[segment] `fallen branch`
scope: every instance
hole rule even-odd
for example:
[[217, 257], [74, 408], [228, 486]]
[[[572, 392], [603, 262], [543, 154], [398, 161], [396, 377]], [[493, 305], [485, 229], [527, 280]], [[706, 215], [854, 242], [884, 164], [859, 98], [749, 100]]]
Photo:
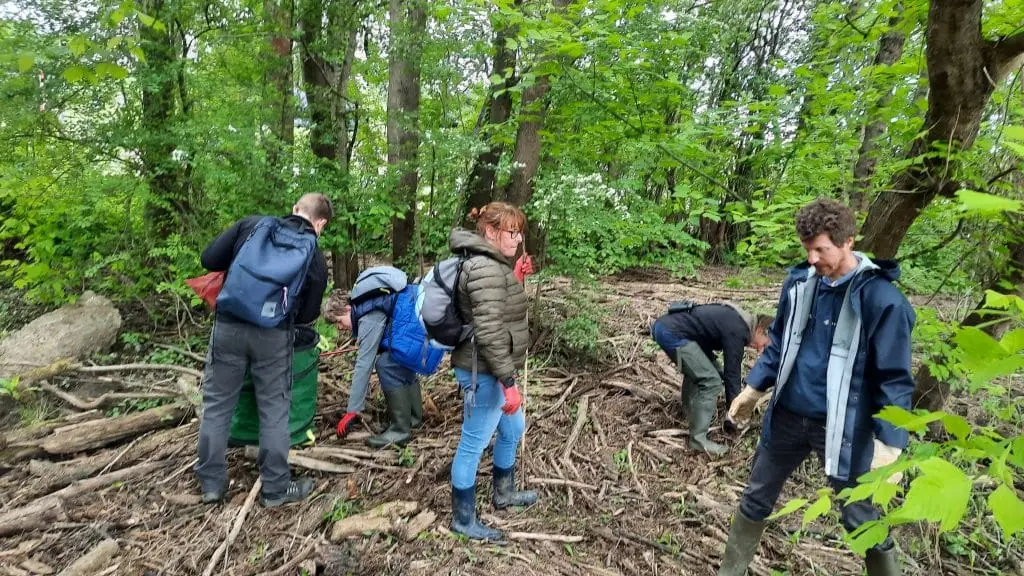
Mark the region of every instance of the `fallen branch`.
[[330, 541], [334, 542], [366, 532], [401, 532], [399, 522], [401, 518], [406, 517], [417, 512], [419, 508], [419, 503], [415, 501], [392, 501], [377, 507], [370, 511], [343, 519], [335, 523], [331, 530]]
[[315, 552], [320, 542], [312, 542], [300, 551], [288, 562], [273, 571], [264, 572], [256, 576], [287, 576], [294, 573], [295, 569], [307, 558]]
[[350, 474], [355, 472], [355, 468], [349, 466], [331, 463], [298, 454], [293, 451], [289, 453], [288, 460], [289, 464], [311, 470], [329, 473], [340, 474]]
[[587, 419], [589, 404], [589, 395], [586, 395], [581, 398], [577, 408], [577, 417], [574, 426], [563, 450], [561, 457], [562, 461], [569, 462], [571, 451], [579, 436]]
[[532, 477], [528, 479], [530, 484], [560, 486], [564, 486], [583, 490], [598, 491], [597, 487], [586, 483], [563, 479], [543, 478], [538, 478]]
[[109, 403], [113, 403], [117, 401], [132, 399], [153, 399], [174, 398], [178, 395], [171, 393], [115, 393], [111, 392], [105, 393], [93, 400], [83, 400], [72, 394], [64, 391], [46, 382], [40, 382], [36, 385], [42, 390], [52, 394], [70, 405], [76, 409], [84, 411], [97, 409]]
[[172, 345], [160, 343], [153, 343], [154, 346], [169, 350], [183, 356], [205, 364], [206, 358], [201, 355]]
[[73, 498], [81, 495], [133, 477], [151, 472], [163, 466], [165, 462], [159, 462], [141, 464], [78, 482], [51, 494], [40, 498], [24, 506], [11, 510], [0, 515], [0, 537], [13, 534], [48, 522], [47, 518], [51, 518], [58, 512], [63, 500]]
[[205, 576], [210, 576], [214, 573], [217, 564], [237, 537], [248, 514], [255, 502], [256, 498], [262, 487], [262, 480], [258, 478], [251, 489], [233, 524], [232, 528], [227, 537], [215, 551], [202, 575]]
[[152, 430], [175, 425], [191, 412], [191, 407], [174, 404], [159, 407], [121, 417], [90, 421], [77, 426], [67, 432], [52, 435], [44, 439], [40, 445], [43, 450], [50, 454], [69, 454], [101, 447], [129, 437], [134, 437]]
[[60, 572], [58, 576], [91, 576], [105, 569], [110, 560], [118, 553], [119, 547], [116, 541], [108, 539], [101, 542], [91, 549], [88, 553], [81, 557], [69, 566]]
[[633, 443], [631, 440], [627, 445], [627, 454], [630, 471], [635, 484], [641, 494], [645, 499], [649, 499], [647, 492], [641, 483], [637, 474], [632, 452], [632, 447]]
[[517, 532], [511, 532], [506, 535], [508, 539], [513, 540], [548, 541], [549, 542], [574, 543], [582, 542], [585, 538], [581, 536], [535, 533]]
[[83, 373], [98, 373], [139, 370], [148, 371], [163, 371], [167, 370], [174, 371], [193, 376], [201, 380], [203, 373], [195, 369], [177, 365], [163, 364], [149, 364], [142, 363], [138, 364], [109, 365], [101, 366], [89, 366], [73, 365], [72, 370]]

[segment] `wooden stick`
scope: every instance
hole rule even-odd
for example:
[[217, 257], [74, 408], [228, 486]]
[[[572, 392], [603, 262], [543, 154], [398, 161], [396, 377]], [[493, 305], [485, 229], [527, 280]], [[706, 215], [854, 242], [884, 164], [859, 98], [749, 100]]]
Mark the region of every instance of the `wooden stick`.
[[227, 537], [215, 551], [202, 576], [212, 576], [220, 559], [223, 557], [227, 550], [237, 537], [241, 530], [242, 526], [262, 487], [262, 479], [258, 478], [251, 489], [242, 507], [237, 516], [230, 532]]
[[632, 477], [640, 493], [645, 499], [649, 499], [648, 494], [641, 483], [637, 474], [632, 452], [633, 441], [630, 441], [627, 445], [627, 455]]
[[274, 570], [261, 573], [257, 576], [287, 576], [293, 573], [295, 568], [314, 552], [320, 542], [312, 542], [300, 551], [288, 562]]
[[172, 351], [178, 354], [205, 364], [206, 358], [201, 355], [172, 345], [160, 343], [153, 343], [154, 346]]
[[578, 438], [587, 419], [589, 404], [589, 395], [584, 395], [580, 400], [577, 407], [577, 418], [569, 438], [563, 450], [561, 457], [562, 460], [568, 462], [570, 458], [571, 451]]
[[169, 370], [191, 375], [201, 380], [204, 374], [196, 369], [176, 365], [152, 364], [139, 363], [137, 364], [109, 365], [103, 366], [83, 366], [77, 365], [72, 367], [75, 371], [85, 373], [97, 373], [138, 370], [159, 370], [157, 371]]
[[342, 474], [349, 474], [355, 472], [355, 468], [350, 466], [331, 463], [300, 455], [293, 452], [288, 455], [289, 464], [311, 470], [329, 473]]
[[60, 505], [62, 500], [72, 498], [110, 485], [115, 482], [123, 481], [136, 475], [148, 473], [164, 465], [162, 461], [141, 464], [75, 483], [58, 491], [38, 499], [25, 506], [10, 510], [0, 515], [0, 536], [6, 536], [23, 530], [33, 518], [44, 518]]
[[584, 490], [598, 491], [597, 487], [586, 483], [562, 479], [546, 478], [539, 478], [531, 477], [529, 480], [530, 484], [561, 486], [571, 487]]
[[585, 538], [581, 536], [551, 534], [537, 533], [515, 532], [507, 533], [507, 538], [511, 540], [522, 540], [543, 541], [567, 543], [575, 543], [582, 542]]
[[194, 466], [198, 461], [198, 457], [193, 459], [189, 463], [174, 471], [171, 475], [160, 481], [156, 484], [161, 485], [166, 484], [175, 478]]

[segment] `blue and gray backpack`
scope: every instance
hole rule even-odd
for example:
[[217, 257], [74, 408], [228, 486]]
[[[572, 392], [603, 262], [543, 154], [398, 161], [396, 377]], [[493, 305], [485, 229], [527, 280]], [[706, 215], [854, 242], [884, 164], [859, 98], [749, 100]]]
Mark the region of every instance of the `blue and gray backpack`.
[[420, 284], [409, 284], [405, 272], [390, 266], [380, 266], [367, 269], [358, 276], [350, 295], [352, 311], [353, 336], [358, 337], [358, 319], [372, 310], [382, 310], [388, 315], [388, 324], [382, 342], [382, 347], [390, 351], [392, 359], [400, 365], [423, 375], [429, 375], [436, 372], [443, 358], [445, 351], [431, 344], [420, 317], [418, 305], [423, 288]]
[[316, 248], [317, 236], [313, 232], [295, 229], [283, 223], [281, 219], [274, 217], [264, 217], [257, 224], [231, 263], [222, 288], [216, 300], [216, 309], [246, 322], [262, 327], [278, 327], [287, 320], [302, 289]]

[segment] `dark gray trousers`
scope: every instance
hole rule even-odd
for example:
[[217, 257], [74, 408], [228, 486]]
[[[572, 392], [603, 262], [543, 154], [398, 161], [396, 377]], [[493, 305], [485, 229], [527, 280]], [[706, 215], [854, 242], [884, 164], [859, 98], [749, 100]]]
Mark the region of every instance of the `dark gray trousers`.
[[[795, 469], [813, 452], [824, 462], [826, 421], [803, 417], [776, 405], [772, 412], [770, 442], [759, 442], [755, 454], [748, 487], [744, 491], [739, 509], [749, 520], [762, 521], [770, 515], [786, 481]], [[866, 522], [878, 519], [881, 512], [868, 499], [842, 505], [841, 522], [850, 533]], [[837, 494], [846, 488], [856, 486], [856, 481], [845, 481], [829, 478], [829, 483]], [[893, 544], [890, 537], [876, 548], [887, 551]]]
[[263, 483], [262, 492], [266, 497], [278, 497], [286, 491], [290, 480], [288, 457], [290, 441], [288, 428], [292, 379], [293, 330], [286, 328], [262, 328], [243, 322], [227, 320], [217, 317], [211, 333], [203, 382], [203, 415], [199, 434], [198, 457], [195, 472], [203, 492], [220, 491], [227, 483], [226, 453], [231, 422], [247, 369], [251, 372], [259, 415], [260, 429], [258, 463]]

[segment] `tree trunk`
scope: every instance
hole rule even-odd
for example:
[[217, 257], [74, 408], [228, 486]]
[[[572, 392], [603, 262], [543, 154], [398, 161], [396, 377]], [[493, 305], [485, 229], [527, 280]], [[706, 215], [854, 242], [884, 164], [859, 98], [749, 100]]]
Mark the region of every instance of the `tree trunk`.
[[171, 20], [165, 12], [163, 0], [146, 0], [140, 3], [140, 10], [160, 20], [167, 20], [164, 30], [139, 24], [140, 47], [145, 51], [145, 61], [140, 62], [140, 87], [142, 94], [142, 134], [139, 147], [149, 189], [145, 213], [154, 238], [164, 238], [181, 231], [182, 219], [193, 210], [184, 185], [182, 164], [172, 156], [178, 144], [173, 128], [176, 112], [174, 96], [176, 92], [176, 77], [174, 69], [177, 64], [177, 48], [173, 39]]
[[422, 0], [389, 0], [390, 29], [389, 72], [387, 111], [388, 164], [395, 177], [395, 186], [393, 196], [394, 206], [402, 215], [392, 217], [392, 259], [396, 264], [407, 256], [414, 237], [418, 180], [418, 154], [419, 138], [418, 121], [420, 90], [420, 70], [423, 40], [426, 24], [426, 9]]
[[[547, 95], [551, 87], [550, 75], [543, 75], [536, 78], [535, 83], [522, 92], [519, 115], [520, 119], [512, 161], [511, 179], [505, 191], [506, 200], [513, 205], [521, 207], [528, 203], [532, 196], [533, 188], [533, 179], [538, 170], [540, 158], [541, 144], [539, 132], [543, 129], [548, 103]], [[542, 244], [539, 225], [535, 224], [528, 227], [525, 248], [529, 253], [536, 253]], [[552, 5], [557, 9], [563, 9], [570, 4], [570, 0], [552, 0]]]
[[[862, 128], [862, 140], [854, 170], [854, 181], [849, 194], [851, 207], [859, 213], [867, 209], [871, 194], [871, 187], [877, 164], [876, 152], [878, 141], [887, 131], [887, 121], [876, 116], [889, 105], [893, 96], [893, 88], [889, 86], [866, 114], [867, 118]], [[874, 62], [875, 66], [890, 66], [896, 63], [902, 56], [905, 39], [904, 33], [897, 28], [902, 20], [902, 4], [897, 3], [895, 8], [896, 12], [889, 20], [890, 29], [879, 38], [879, 47]]]
[[293, 9], [292, 0], [263, 0], [264, 14], [270, 37], [267, 55], [267, 83], [271, 91], [266, 100], [268, 108], [270, 129], [273, 136], [267, 144], [268, 164], [271, 173], [271, 183], [280, 184], [282, 172], [290, 162], [287, 151], [294, 141], [294, 112], [292, 95], [293, 75], [292, 53]]
[[[338, 18], [328, 18], [327, 44], [333, 45], [339, 38], [346, 38], [344, 58], [340, 66], [321, 56], [325, 6], [321, 1], [307, 4], [303, 19], [303, 73], [311, 118], [310, 139], [311, 152], [322, 161], [322, 168], [333, 175], [329, 180], [332, 189], [331, 196], [339, 213], [353, 211], [348, 182], [349, 148], [348, 122], [350, 117], [347, 90], [357, 38], [358, 24], [349, 14]], [[344, 233], [344, 246], [331, 251], [332, 277], [336, 288], [347, 290], [353, 285], [358, 274], [357, 243], [357, 229], [355, 223], [346, 223]]]
[[[341, 175], [341, 185], [345, 198], [349, 198], [350, 184], [350, 161], [357, 130], [354, 126], [350, 136], [349, 131], [349, 122], [355, 118], [356, 108], [347, 99], [348, 89], [357, 41], [358, 26], [353, 22], [348, 31], [345, 56], [338, 76], [337, 89], [334, 99], [334, 115], [337, 120], [337, 160]], [[347, 249], [334, 251], [333, 279], [336, 287], [349, 290], [354, 284], [359, 273], [358, 250], [358, 227], [354, 221], [347, 224]]]
[[[515, 74], [516, 60], [516, 51], [507, 49], [507, 41], [516, 37], [516, 28], [503, 23], [496, 27], [493, 47], [495, 52], [491, 74], [504, 76], [503, 82], [491, 86], [490, 93], [486, 104], [489, 108], [485, 129], [496, 130], [509, 119], [512, 106], [512, 95], [509, 90], [518, 82]], [[496, 171], [503, 149], [503, 143], [492, 134], [488, 134], [491, 143], [488, 149], [480, 153], [474, 163], [468, 182], [467, 215], [470, 209], [483, 206], [495, 198]], [[515, 0], [514, 6], [519, 7], [523, 0]]]
[[955, 168], [954, 154], [971, 147], [977, 135], [984, 110], [997, 82], [1004, 78], [1024, 49], [1024, 32], [996, 43], [984, 40], [981, 35], [982, 0], [931, 0], [926, 35], [926, 54], [929, 83], [928, 106], [924, 124], [926, 133], [913, 143], [907, 158], [918, 158], [940, 147], [948, 152], [923, 159], [893, 176], [889, 190], [883, 190], [871, 205], [862, 231], [863, 237], [857, 249], [872, 253], [878, 258], [893, 258], [911, 225], [920, 213], [937, 195], [953, 196], [960, 184], [950, 179]]
[[[950, 382], [941, 381], [932, 374], [926, 365], [921, 365], [915, 377], [916, 382], [912, 405], [916, 408], [922, 408], [932, 411], [942, 410], [950, 392]], [[1005, 274], [985, 288], [1003, 294], [1013, 293], [1019, 296], [1024, 295], [1024, 239], [1019, 238], [1009, 246], [1010, 256]], [[992, 319], [978, 313], [985, 305], [984, 298], [961, 323], [961, 327], [976, 326]], [[1008, 321], [986, 325], [982, 330], [998, 340], [1008, 326]], [[1008, 289], [1003, 286], [1012, 287]]]

